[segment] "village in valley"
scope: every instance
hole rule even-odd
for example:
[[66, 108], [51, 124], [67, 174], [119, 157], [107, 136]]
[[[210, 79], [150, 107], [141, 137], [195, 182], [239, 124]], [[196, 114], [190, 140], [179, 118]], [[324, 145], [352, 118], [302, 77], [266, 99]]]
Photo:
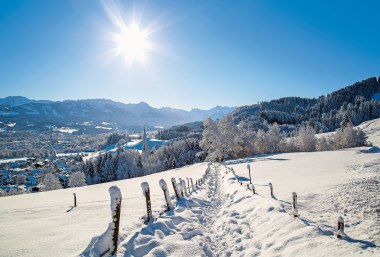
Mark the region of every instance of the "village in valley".
[[[36, 150], [31, 156], [27, 156], [12, 158], [6, 158], [0, 159], [0, 196], [12, 195], [26, 193], [33, 193], [43, 191], [47, 189], [44, 183], [44, 178], [46, 174], [54, 174], [61, 187], [65, 188], [69, 187], [69, 179], [71, 174], [82, 169], [86, 159], [96, 158], [109, 152], [115, 152], [117, 148], [129, 149], [146, 153], [162, 145], [166, 141], [151, 139], [150, 137], [154, 137], [157, 131], [150, 132], [148, 137], [145, 131], [129, 133], [109, 133], [97, 135], [75, 135], [55, 132], [51, 134], [45, 151]], [[27, 153], [26, 148], [33, 144], [23, 145], [19, 145], [20, 139], [13, 144], [1, 142], [6, 150], [6, 145], [12, 145], [13, 155], [20, 149]], [[53, 138], [59, 138], [55, 144]], [[85, 141], [92, 137], [92, 141]], [[34, 149], [28, 149], [31, 153]], [[79, 152], [73, 152], [74, 149]], [[2, 152], [3, 156], [6, 151]]]

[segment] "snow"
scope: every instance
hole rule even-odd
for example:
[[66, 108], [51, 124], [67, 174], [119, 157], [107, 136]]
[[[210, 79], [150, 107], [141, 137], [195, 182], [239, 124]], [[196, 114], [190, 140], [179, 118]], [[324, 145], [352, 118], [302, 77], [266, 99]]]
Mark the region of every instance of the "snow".
[[75, 129], [67, 127], [60, 127], [62, 128], [57, 128], [53, 130], [58, 131], [62, 133], [68, 133], [72, 134], [73, 132], [77, 132], [78, 130], [79, 129]]
[[97, 129], [111, 130], [113, 129], [111, 127], [99, 126], [94, 127]]
[[9, 124], [4, 124], [9, 127], [13, 127], [16, 126], [16, 123], [7, 123]]
[[[197, 180], [203, 173], [207, 164], [202, 163], [183, 168], [171, 170], [142, 177], [83, 187], [58, 190], [33, 194], [20, 195], [0, 198], [0, 256], [77, 256], [84, 252], [93, 238], [103, 234], [107, 228], [110, 221], [110, 198], [107, 190], [114, 185], [119, 187], [123, 198], [121, 209], [120, 237], [124, 238], [132, 236], [143, 227], [145, 227], [143, 217], [146, 213], [146, 199], [141, 194], [140, 184], [145, 181], [149, 182], [150, 188], [153, 216], [159, 216], [159, 213], [166, 209], [166, 204], [163, 192], [159, 185], [159, 180], [164, 179], [169, 182], [172, 177], [186, 176]], [[77, 207], [73, 208], [73, 192], [77, 195]], [[172, 197], [174, 196], [172, 185], [168, 190]], [[19, 229], [14, 227], [22, 228], [22, 234]]]
[[141, 188], [143, 192], [143, 195], [146, 196], [146, 193], [149, 189], [149, 184], [147, 182], [143, 182], [142, 184], [141, 182]]
[[368, 137], [368, 139], [367, 140], [373, 144], [375, 146], [380, 147], [380, 118], [378, 119], [376, 119], [365, 122], [358, 126], [359, 127], [363, 130]]
[[0, 159], [0, 164], [3, 164], [7, 163], [21, 161], [25, 161], [29, 158], [25, 157], [20, 157], [20, 158], [4, 159]]
[[[122, 198], [119, 241], [117, 256], [322, 256], [380, 256], [380, 182], [380, 152], [370, 150], [369, 146], [328, 152], [294, 153], [265, 155], [228, 161], [226, 165], [212, 164], [203, 184], [195, 188], [191, 188], [187, 195], [176, 200], [171, 182], [168, 188], [175, 209], [165, 212], [167, 207], [162, 189], [163, 185], [180, 177], [199, 180], [205, 173], [209, 163], [202, 163], [137, 178], [83, 187], [0, 198], [0, 256], [93, 256], [110, 247], [109, 240], [112, 231], [109, 189], [111, 195]], [[145, 226], [146, 202], [139, 186], [144, 182], [149, 183], [154, 221]], [[375, 120], [363, 125], [363, 129], [375, 143], [380, 131], [380, 120]], [[345, 225], [341, 240], [336, 238], [337, 219], [340, 215], [344, 220]], [[297, 194], [298, 218], [293, 215], [293, 192]], [[248, 163], [251, 170], [252, 182], [257, 194], [253, 194], [249, 187]], [[73, 192], [77, 195], [77, 207], [73, 207]], [[269, 182], [273, 185], [274, 197], [270, 195]], [[118, 186], [120, 194], [113, 186]], [[238, 183], [236, 176], [242, 183]]]

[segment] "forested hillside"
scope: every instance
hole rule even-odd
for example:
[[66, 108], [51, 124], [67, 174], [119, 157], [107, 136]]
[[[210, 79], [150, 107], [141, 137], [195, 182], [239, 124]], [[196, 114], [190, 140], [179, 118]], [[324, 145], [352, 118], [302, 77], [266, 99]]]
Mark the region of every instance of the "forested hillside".
[[252, 122], [257, 129], [265, 127], [265, 123], [278, 123], [284, 129], [288, 129], [306, 122], [312, 126], [318, 131], [324, 132], [331, 131], [339, 127], [344, 115], [347, 113], [354, 126], [362, 122], [380, 117], [380, 102], [375, 99], [376, 94], [380, 92], [380, 79], [373, 77], [343, 88], [325, 96], [321, 96], [316, 99], [312, 99], [296, 97], [287, 97], [248, 106], [243, 106], [236, 109], [233, 113], [233, 119], [236, 124], [243, 120], [248, 120]]

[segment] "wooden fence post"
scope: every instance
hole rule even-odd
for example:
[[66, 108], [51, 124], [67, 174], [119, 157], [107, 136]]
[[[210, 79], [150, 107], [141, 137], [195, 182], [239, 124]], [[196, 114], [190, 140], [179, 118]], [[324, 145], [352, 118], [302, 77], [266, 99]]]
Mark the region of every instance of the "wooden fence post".
[[293, 215], [294, 217], [298, 217], [299, 216], [298, 212], [297, 201], [297, 196], [296, 192], [294, 192], [292, 193], [293, 199]]
[[177, 183], [174, 177], [172, 178], [171, 179], [171, 180], [173, 187], [177, 200], [179, 199], [179, 192]]
[[186, 182], [184, 180], [180, 179], [180, 182], [182, 190], [182, 196], [188, 195], [187, 194]]
[[274, 198], [273, 190], [273, 186], [272, 183], [268, 182], [270, 183], [268, 184], [270, 188], [270, 193], [272, 198]]
[[150, 193], [149, 184], [147, 182], [143, 182], [142, 184], [141, 182], [141, 187], [144, 195], [146, 199], [147, 215], [147, 220], [144, 222], [147, 224], [152, 221], [152, 211], [151, 206]]
[[247, 168], [249, 172], [249, 180], [250, 182], [248, 183], [252, 184], [251, 177], [250, 164], [247, 164]]
[[256, 194], [254, 185], [252, 183], [251, 185], [253, 194]]
[[179, 183], [177, 185], [179, 190], [179, 194], [183, 197], [184, 197], [184, 190], [182, 180], [183, 179], [179, 178]]
[[344, 221], [343, 217], [339, 216], [337, 220], [337, 229], [336, 236], [337, 238], [341, 238], [343, 236], [344, 230]]
[[188, 193], [190, 193], [190, 184], [189, 179], [190, 178], [186, 177], [188, 188]]
[[191, 184], [192, 189], [194, 190], [194, 186], [192, 178], [190, 178]]
[[77, 207], [77, 204], [76, 193], [73, 193], [74, 201], [74, 207]]
[[111, 206], [112, 218], [114, 225], [113, 238], [112, 236], [113, 244], [113, 248], [111, 251], [111, 255], [115, 255], [116, 251], [117, 251], [118, 241], [119, 230], [120, 220], [121, 204], [122, 198], [120, 190], [117, 186], [113, 186], [109, 188], [109, 191], [111, 199]]
[[169, 210], [174, 209], [174, 207], [171, 200], [167, 186], [166, 182], [164, 181], [166, 180], [160, 179], [159, 184], [164, 193], [165, 199], [167, 206], [167, 210], [165, 211], [171, 211]]

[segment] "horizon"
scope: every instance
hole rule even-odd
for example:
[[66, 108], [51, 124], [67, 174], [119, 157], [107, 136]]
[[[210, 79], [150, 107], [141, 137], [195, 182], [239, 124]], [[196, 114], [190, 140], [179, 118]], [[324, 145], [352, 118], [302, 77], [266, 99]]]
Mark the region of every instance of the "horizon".
[[[3, 36], [0, 45], [0, 97], [15, 95], [25, 96], [30, 99], [48, 99], [54, 101], [89, 99], [109, 99], [124, 103], [135, 103], [144, 102], [156, 108], [168, 107], [182, 110], [208, 109], [218, 106], [243, 106], [290, 96], [315, 98], [371, 77], [378, 77], [380, 66], [380, 35], [376, 33], [380, 28], [375, 16], [380, 4], [372, 0], [363, 5], [352, 2], [327, 2], [307, 3], [300, 1], [285, 4], [279, 1], [240, 3], [229, 4], [223, 1], [214, 2], [172, 3], [137, 1], [99, 1], [91, 2], [63, 1], [55, 2], [43, 0], [33, 2], [18, 0], [0, 2], [0, 32]], [[125, 35], [133, 35], [132, 41]]]

